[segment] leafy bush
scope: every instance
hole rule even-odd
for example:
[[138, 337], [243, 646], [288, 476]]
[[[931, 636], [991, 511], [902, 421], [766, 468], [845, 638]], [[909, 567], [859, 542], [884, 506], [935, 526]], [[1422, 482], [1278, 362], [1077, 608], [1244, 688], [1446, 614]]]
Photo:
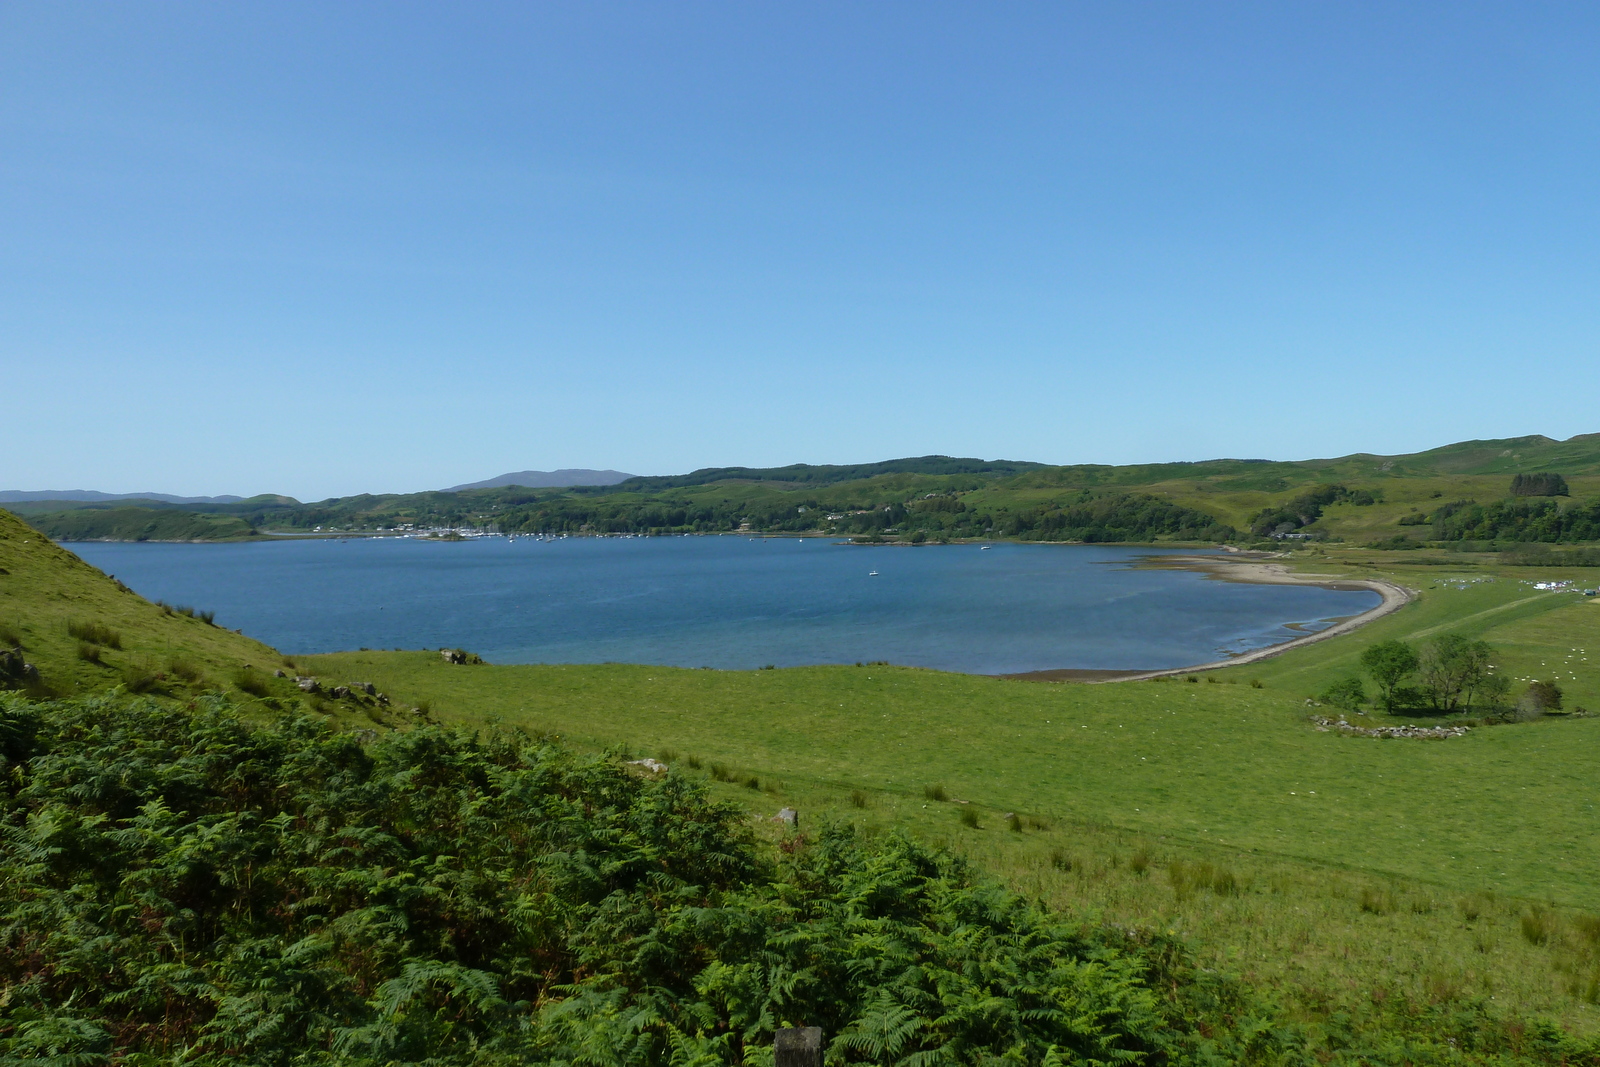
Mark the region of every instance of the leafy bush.
[[1356, 711], [1366, 702], [1366, 694], [1361, 678], [1354, 676], [1350, 676], [1332, 684], [1317, 698], [1323, 703], [1348, 711]]
[[1561, 710], [1564, 698], [1563, 691], [1554, 682], [1534, 681], [1529, 685], [1518, 703], [1518, 711], [1531, 718], [1535, 718], [1547, 712]]

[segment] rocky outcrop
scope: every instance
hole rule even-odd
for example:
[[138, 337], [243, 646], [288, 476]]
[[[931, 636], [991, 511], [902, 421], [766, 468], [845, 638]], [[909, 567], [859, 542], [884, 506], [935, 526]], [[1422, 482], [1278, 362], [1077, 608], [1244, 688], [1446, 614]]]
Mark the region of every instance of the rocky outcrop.
[[1346, 734], [1386, 739], [1444, 739], [1463, 736], [1472, 728], [1464, 725], [1429, 727], [1409, 725], [1378, 727], [1363, 727], [1352, 724], [1342, 717], [1332, 720], [1322, 716], [1312, 716], [1311, 721], [1322, 731], [1337, 730]]
[[35, 665], [25, 661], [21, 647], [11, 649], [0, 649], [0, 685], [30, 685], [39, 681], [39, 671]]

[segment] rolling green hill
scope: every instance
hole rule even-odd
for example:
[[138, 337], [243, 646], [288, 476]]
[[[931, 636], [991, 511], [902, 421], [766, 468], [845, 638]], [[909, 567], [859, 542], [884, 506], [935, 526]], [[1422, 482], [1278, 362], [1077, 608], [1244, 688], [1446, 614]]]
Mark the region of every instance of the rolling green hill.
[[[248, 536], [250, 531], [376, 531], [407, 527], [473, 527], [527, 533], [807, 532], [932, 540], [991, 537], [1074, 541], [1250, 541], [1288, 522], [1294, 533], [1357, 544], [1390, 540], [1585, 541], [1594, 536], [1589, 522], [1562, 524], [1551, 519], [1600, 495], [1600, 433], [1559, 441], [1540, 436], [1464, 442], [1403, 456], [1357, 455], [1305, 461], [1223, 459], [1192, 463], [1060, 466], [931, 456], [858, 465], [708, 468], [684, 476], [635, 478], [610, 486], [534, 490], [521, 487], [409, 494], [366, 494], [303, 504], [288, 497], [259, 497], [228, 504], [29, 506], [24, 510], [39, 528], [61, 538], [225, 539]], [[1508, 501], [1513, 476], [1548, 472], [1565, 477], [1571, 497], [1521, 502], [1540, 514], [1494, 513], [1493, 521], [1443, 522], [1473, 504], [1487, 509]], [[209, 525], [182, 516], [209, 516]]]

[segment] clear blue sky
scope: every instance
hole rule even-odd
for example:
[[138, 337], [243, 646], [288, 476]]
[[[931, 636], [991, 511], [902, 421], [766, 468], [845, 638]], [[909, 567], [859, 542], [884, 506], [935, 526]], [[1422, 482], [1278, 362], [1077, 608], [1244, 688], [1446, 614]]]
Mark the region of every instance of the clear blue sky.
[[0, 488], [325, 495], [432, 488], [524, 468], [579, 466], [664, 474], [710, 465], [864, 461], [934, 452], [1064, 463], [1405, 452], [1463, 438], [1600, 432], [1600, 8], [1584, 4], [1364, 3], [69, 3], [0, 3]]

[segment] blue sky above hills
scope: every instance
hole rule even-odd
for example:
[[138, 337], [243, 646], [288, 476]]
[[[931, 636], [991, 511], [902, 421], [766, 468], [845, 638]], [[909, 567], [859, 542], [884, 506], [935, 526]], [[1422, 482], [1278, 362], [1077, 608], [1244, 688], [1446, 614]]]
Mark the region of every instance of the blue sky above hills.
[[1567, 4], [171, 4], [9, 3], [0, 9], [0, 350], [8, 401], [0, 435], [14, 487], [325, 495], [436, 487], [527, 468], [606, 467], [654, 475], [713, 465], [860, 461], [935, 452], [1063, 463], [1410, 451], [1465, 438], [1600, 431], [1591, 383], [1600, 360], [1600, 75], [1597, 9]]

